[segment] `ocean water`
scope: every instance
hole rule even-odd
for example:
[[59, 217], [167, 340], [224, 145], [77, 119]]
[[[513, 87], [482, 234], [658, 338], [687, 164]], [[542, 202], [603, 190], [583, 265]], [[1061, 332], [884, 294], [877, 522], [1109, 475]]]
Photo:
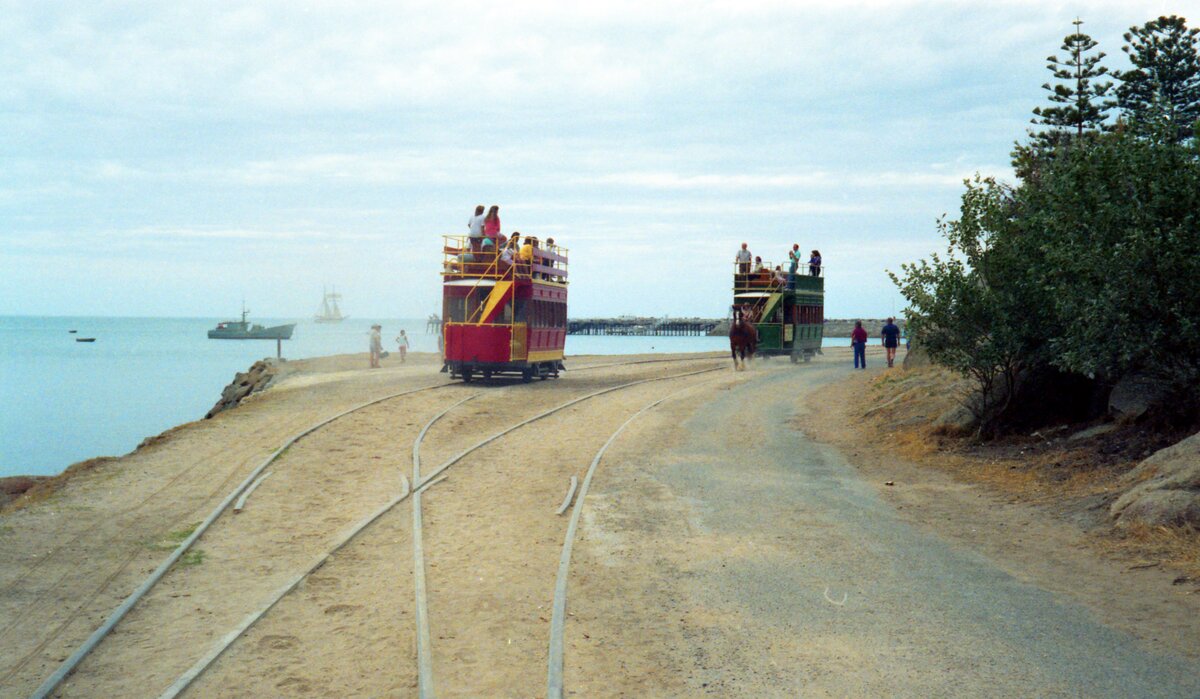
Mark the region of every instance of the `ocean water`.
[[[53, 475], [75, 462], [98, 456], [126, 454], [145, 438], [179, 424], [202, 418], [234, 375], [263, 357], [276, 355], [274, 341], [210, 341], [205, 335], [221, 318], [133, 318], [0, 316], [0, 475]], [[436, 352], [437, 337], [425, 333], [425, 320], [353, 318], [336, 325], [299, 321], [292, 340], [283, 342], [283, 357], [297, 359], [366, 351], [369, 325], [381, 323], [386, 349], [395, 348], [391, 340], [402, 327], [409, 334], [412, 352]], [[569, 355], [697, 352], [727, 349], [726, 337], [613, 337], [568, 335], [566, 351]], [[296, 321], [285, 319], [251, 319], [266, 326]], [[826, 345], [848, 345], [846, 338], [826, 339]], [[76, 337], [95, 337], [95, 343], [76, 343]]]

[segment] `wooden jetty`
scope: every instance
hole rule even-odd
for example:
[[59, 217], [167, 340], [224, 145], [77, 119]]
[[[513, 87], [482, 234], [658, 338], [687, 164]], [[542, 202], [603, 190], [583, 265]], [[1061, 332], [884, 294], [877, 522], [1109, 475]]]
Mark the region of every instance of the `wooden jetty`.
[[585, 318], [568, 320], [567, 334], [580, 335], [652, 336], [702, 336], [711, 334], [722, 319], [682, 318], [620, 317], [618, 318]]

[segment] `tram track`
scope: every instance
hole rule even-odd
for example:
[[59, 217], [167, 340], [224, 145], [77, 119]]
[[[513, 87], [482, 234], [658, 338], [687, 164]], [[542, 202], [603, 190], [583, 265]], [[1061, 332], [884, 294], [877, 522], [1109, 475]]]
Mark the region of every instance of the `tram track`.
[[[418, 695], [424, 699], [436, 697], [432, 655], [432, 635], [426, 595], [426, 562], [423, 547], [421, 494], [444, 477], [444, 471], [478, 450], [515, 431], [590, 399], [648, 383], [685, 378], [720, 370], [720, 367], [640, 380], [601, 389], [570, 400], [518, 422], [476, 443], [446, 460], [428, 474], [421, 471], [421, 447], [431, 428], [455, 408], [479, 395], [474, 394], [455, 403], [438, 413], [425, 424], [414, 440], [412, 450], [412, 487], [408, 497], [412, 505], [413, 579], [417, 654]], [[335, 548], [324, 554], [311, 566], [263, 604], [261, 611], [253, 614], [231, 631], [195, 665], [177, 679], [158, 699], [173, 699], [194, 682], [252, 626], [296, 587], [301, 580], [322, 565], [332, 554], [379, 520], [405, 499], [403, 493], [341, 537]]]
[[[185, 541], [181, 543], [141, 586], [121, 604], [89, 638], [86, 642], [72, 653], [38, 689], [32, 696], [47, 696], [99, 643], [137, 602], [193, 544], [237, 496], [256, 480], [266, 467], [280, 457], [290, 447], [304, 437], [345, 416], [375, 404], [405, 395], [460, 385], [451, 383], [442, 383], [389, 394], [358, 405], [322, 420], [288, 440], [247, 476], [241, 482]], [[5, 675], [10, 677], [23, 668], [29, 660], [40, 652], [77, 618], [78, 614], [91, 605], [85, 601], [68, 620], [60, 625]], [[578, 367], [574, 371], [663, 362], [698, 362], [708, 358], [685, 357], [667, 360], [645, 360]], [[135, 552], [95, 590], [89, 599], [93, 600], [105, 591], [115, 578], [124, 572], [140, 552]], [[425, 487], [450, 465], [445, 464], [423, 478], [421, 484], [414, 482], [413, 488]], [[627, 386], [623, 384], [569, 402], [558, 409], [563, 409], [581, 400]], [[161, 493], [186, 473], [177, 473], [174, 479], [153, 492]], [[124, 511], [129, 512], [153, 500], [153, 494]], [[652, 380], [661, 380], [675, 377], [662, 377], [657, 379], [645, 379], [628, 384], [635, 385]], [[60, 550], [72, 544], [68, 542], [59, 546]], [[27, 571], [25, 575], [33, 575], [32, 571]]]

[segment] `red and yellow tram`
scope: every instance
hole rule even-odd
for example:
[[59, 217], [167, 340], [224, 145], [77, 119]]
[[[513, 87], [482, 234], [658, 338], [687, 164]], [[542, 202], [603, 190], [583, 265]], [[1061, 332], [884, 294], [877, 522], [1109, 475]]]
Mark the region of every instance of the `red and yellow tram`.
[[500, 374], [519, 375], [526, 382], [539, 378], [557, 377], [561, 370], [567, 325], [568, 257], [566, 249], [553, 244], [552, 239], [542, 243], [530, 236], [522, 238], [521, 245], [496, 252], [496, 246], [482, 239], [447, 234], [444, 238], [443, 283], [443, 310], [444, 362], [452, 378], [469, 382], [476, 376], [487, 378]]

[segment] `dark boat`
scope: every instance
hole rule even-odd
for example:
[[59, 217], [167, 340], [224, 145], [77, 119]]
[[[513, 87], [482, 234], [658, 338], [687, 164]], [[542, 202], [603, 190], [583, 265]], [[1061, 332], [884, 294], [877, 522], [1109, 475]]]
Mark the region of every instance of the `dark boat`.
[[241, 321], [228, 321], [220, 322], [215, 328], [208, 331], [207, 335], [209, 339], [274, 339], [279, 340], [291, 338], [295, 324], [289, 324], [267, 327], [256, 324], [251, 325], [246, 319], [248, 312], [243, 306]]
[[76, 342], [89, 343], [95, 342], [96, 338], [79, 337], [75, 339]]
[[73, 329], [67, 331], [70, 332], [68, 333], [74, 334], [78, 332], [77, 330]]

